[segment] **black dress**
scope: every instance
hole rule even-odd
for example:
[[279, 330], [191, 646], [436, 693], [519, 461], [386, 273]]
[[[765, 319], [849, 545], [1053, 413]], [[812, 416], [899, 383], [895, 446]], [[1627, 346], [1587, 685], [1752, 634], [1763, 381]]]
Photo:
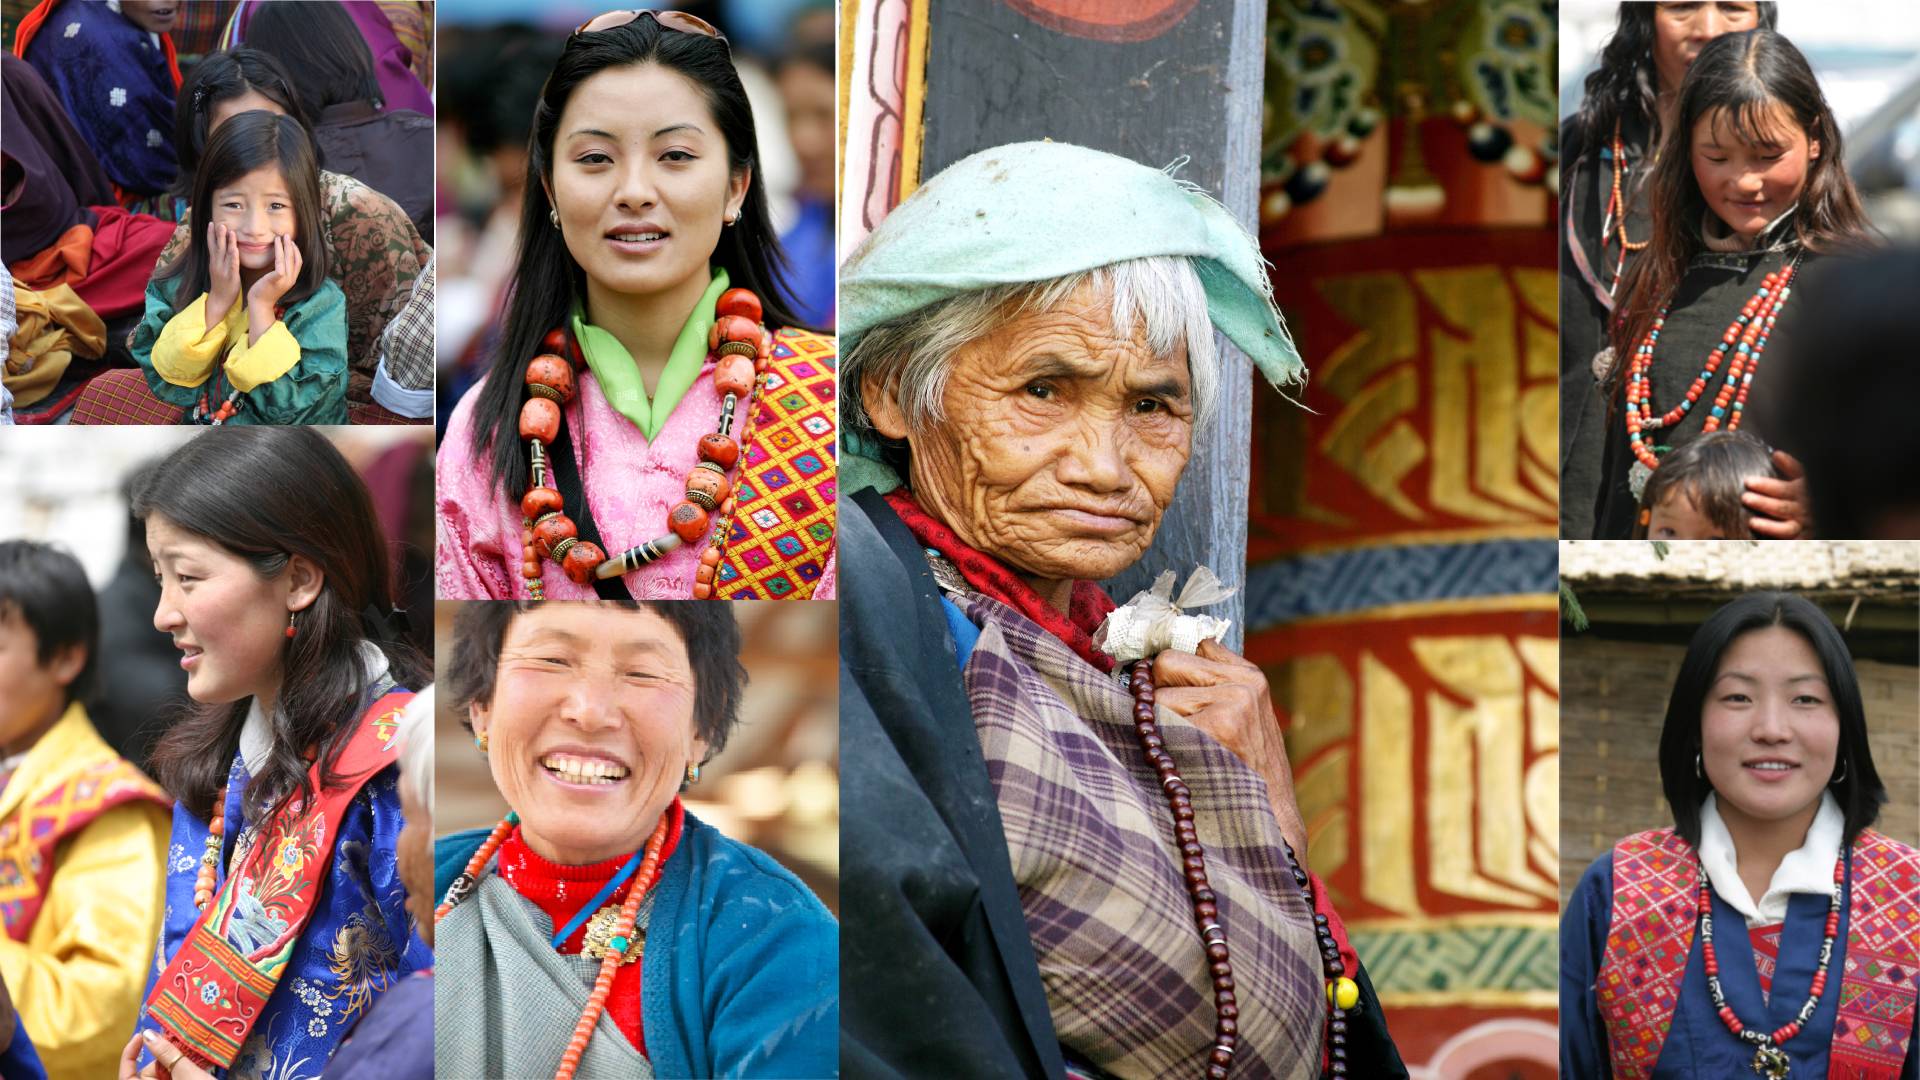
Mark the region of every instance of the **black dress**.
[[[1603, 247], [1601, 230], [1612, 189], [1611, 131], [1589, 134], [1576, 116], [1562, 125], [1562, 206], [1560, 262], [1560, 537], [1581, 540], [1595, 536], [1593, 513], [1601, 484], [1604, 427], [1609, 419], [1604, 388], [1594, 380], [1593, 359], [1606, 345], [1620, 245], [1617, 234]], [[1646, 123], [1631, 117], [1622, 121], [1621, 136], [1630, 168], [1623, 180], [1627, 236], [1638, 243], [1652, 234], [1646, 187], [1652, 171], [1645, 165], [1650, 133]]]
[[[1675, 292], [1653, 359], [1651, 409], [1657, 417], [1680, 402], [1708, 356], [1768, 273], [1784, 268], [1796, 255], [1790, 219], [1781, 219], [1753, 250], [1737, 252], [1705, 252], [1694, 257]], [[1631, 488], [1630, 473], [1635, 461], [1625, 424], [1624, 369], [1622, 365], [1604, 421], [1603, 481], [1594, 509], [1595, 539], [1624, 539], [1632, 536], [1640, 508]], [[1767, 394], [1778, 379], [1770, 369], [1780, 364], [1797, 317], [1796, 300], [1790, 295], [1775, 324], [1754, 376], [1740, 429], [1751, 433], [1770, 446], [1776, 445], [1756, 418], [1768, 414]], [[1728, 367], [1724, 361], [1697, 403], [1676, 426], [1649, 433], [1658, 454], [1685, 443], [1701, 432]], [[1793, 285], [1799, 285], [1809, 261], [1803, 257]]]

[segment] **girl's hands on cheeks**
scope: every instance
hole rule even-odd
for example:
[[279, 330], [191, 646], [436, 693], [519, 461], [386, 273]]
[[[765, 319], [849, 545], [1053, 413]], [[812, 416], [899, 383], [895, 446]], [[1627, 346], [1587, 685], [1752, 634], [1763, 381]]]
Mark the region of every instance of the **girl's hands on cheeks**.
[[213, 223], [208, 226], [208, 246], [210, 281], [208, 307], [208, 324], [224, 320], [240, 297], [241, 288], [240, 267], [236, 233], [221, 223]]
[[274, 265], [249, 288], [247, 299], [251, 309], [269, 311], [289, 291], [301, 272], [304, 263], [297, 243], [290, 236], [276, 235], [272, 243]]

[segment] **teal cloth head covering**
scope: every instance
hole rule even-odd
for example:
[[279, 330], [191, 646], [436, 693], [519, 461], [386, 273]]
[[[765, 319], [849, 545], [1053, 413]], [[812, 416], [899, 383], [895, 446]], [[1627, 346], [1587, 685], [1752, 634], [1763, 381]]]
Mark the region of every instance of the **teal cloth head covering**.
[[[982, 150], [945, 168], [894, 209], [843, 266], [840, 276], [837, 331], [843, 356], [869, 329], [956, 295], [1002, 285], [1046, 281], [1116, 263], [1155, 256], [1191, 257], [1205, 290], [1211, 323], [1238, 346], [1275, 387], [1299, 384], [1306, 371], [1275, 305], [1259, 244], [1222, 205], [1197, 188], [1164, 172], [1109, 153], [1067, 143], [1024, 142]], [[897, 487], [898, 479], [861, 435], [843, 429], [842, 490]]]

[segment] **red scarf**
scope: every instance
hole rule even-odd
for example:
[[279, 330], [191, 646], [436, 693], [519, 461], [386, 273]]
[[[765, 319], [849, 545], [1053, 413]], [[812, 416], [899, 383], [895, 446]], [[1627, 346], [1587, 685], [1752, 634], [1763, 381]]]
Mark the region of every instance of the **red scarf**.
[[[619, 872], [630, 856], [621, 855], [602, 862], [581, 866], [559, 864], [539, 856], [527, 845], [517, 824], [501, 843], [497, 857], [498, 873], [516, 892], [537, 906], [548, 916], [555, 930], [563, 926]], [[641, 960], [618, 966], [605, 1010], [636, 1050], [646, 1057], [640, 984], [646, 956], [643, 950]], [[677, 845], [684, 825], [684, 810], [678, 796], [670, 803], [668, 834], [661, 850], [660, 863], [663, 867]], [[560, 947], [561, 954], [578, 955], [583, 947], [587, 921], [583, 922]]]
[[1078, 655], [1104, 673], [1113, 671], [1115, 659], [1095, 648], [1091, 635], [1116, 605], [1095, 582], [1079, 580], [1073, 584], [1069, 612], [1064, 616], [999, 560], [971, 546], [926, 513], [904, 487], [883, 496], [920, 543], [939, 553], [953, 563], [970, 586], [980, 593], [1012, 607], [1068, 645]]

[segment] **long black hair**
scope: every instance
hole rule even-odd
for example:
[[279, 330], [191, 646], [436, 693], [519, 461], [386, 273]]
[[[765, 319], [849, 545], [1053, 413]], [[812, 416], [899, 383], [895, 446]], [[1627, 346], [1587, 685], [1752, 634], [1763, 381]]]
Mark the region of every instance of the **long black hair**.
[[383, 105], [372, 52], [347, 10], [335, 0], [311, 0], [301, 3], [269, 3], [258, 5], [244, 31], [246, 44], [276, 56], [287, 70], [310, 117], [317, 123], [326, 107], [364, 101]]
[[174, 142], [179, 169], [170, 197], [190, 200], [194, 175], [210, 134], [211, 116], [217, 104], [255, 92], [274, 102], [281, 110], [311, 130], [289, 75], [274, 56], [256, 49], [241, 47], [207, 54], [191, 70], [180, 89], [175, 109]]
[[1696, 770], [1696, 756], [1702, 752], [1702, 708], [1723, 656], [1734, 640], [1749, 632], [1775, 626], [1786, 627], [1807, 641], [1820, 660], [1840, 726], [1836, 768], [1842, 778], [1827, 785], [1845, 815], [1845, 841], [1850, 846], [1860, 832], [1873, 824], [1888, 796], [1873, 763], [1859, 685], [1849, 648], [1829, 618], [1809, 600], [1787, 592], [1755, 592], [1740, 597], [1717, 610], [1694, 632], [1671, 694], [1660, 739], [1659, 762], [1663, 790], [1672, 812], [1677, 833], [1697, 848], [1700, 841], [1700, 808], [1713, 787]]
[[[1774, 108], [1784, 106], [1809, 140], [1819, 142], [1818, 156], [1809, 163], [1802, 192], [1789, 223], [1798, 246], [1817, 254], [1864, 250], [1876, 235], [1845, 167], [1841, 130], [1805, 57], [1787, 38], [1770, 30], [1758, 29], [1720, 36], [1707, 44], [1693, 61], [1681, 90], [1674, 130], [1665, 133], [1651, 182], [1652, 226], [1649, 248], [1628, 268], [1610, 338], [1616, 356], [1627, 357], [1652, 324], [1660, 305], [1673, 296], [1692, 257], [1706, 248], [1700, 231], [1708, 208], [1693, 169], [1690, 137], [1700, 117], [1719, 111], [1737, 138], [1751, 145], [1765, 145]], [[1616, 382], [1623, 377], [1627, 364], [1615, 364]]]
[[[1618, 5], [1615, 31], [1602, 48], [1599, 67], [1586, 78], [1583, 99], [1577, 114], [1578, 127], [1585, 133], [1590, 146], [1610, 137], [1615, 122], [1638, 121], [1649, 129], [1656, 144], [1659, 136], [1658, 75], [1652, 54], [1655, 43], [1654, 19], [1658, 3], [1624, 2]], [[1777, 25], [1777, 4], [1773, 2], [1757, 2], [1759, 27], [1772, 31]], [[1666, 90], [1678, 92], [1677, 86]]]
[[[299, 632], [286, 646], [268, 761], [254, 776], [244, 796], [248, 815], [255, 822], [294, 795], [309, 799], [307, 750], [317, 751], [323, 786], [338, 783], [337, 762], [358, 717], [369, 674], [363, 667], [361, 644], [370, 640], [387, 656], [390, 676], [398, 685], [417, 688], [428, 678], [428, 664], [412, 645], [386, 632], [372, 617], [391, 611], [393, 594], [388, 542], [375, 516], [367, 486], [326, 438], [308, 427], [226, 427], [209, 428], [158, 463], [135, 495], [132, 512], [144, 521], [155, 515], [244, 559], [262, 580], [284, 573], [292, 555], [304, 556], [321, 570], [321, 592], [299, 619]], [[160, 738], [151, 758], [159, 781], [194, 813], [208, 815], [225, 780], [252, 699], [225, 704], [196, 704]]]
[[560, 232], [550, 225], [547, 185], [552, 179], [552, 152], [559, 120], [570, 97], [583, 81], [610, 68], [654, 62], [689, 79], [703, 94], [726, 145], [731, 176], [754, 171], [737, 223], [725, 229], [710, 261], [727, 272], [733, 285], [753, 291], [762, 300], [764, 320], [769, 327], [799, 326], [787, 277], [787, 262], [769, 215], [764, 188], [758, 175], [757, 137], [750, 105], [726, 44], [717, 38], [661, 28], [652, 18], [641, 17], [625, 25], [571, 37], [541, 92], [530, 136], [517, 261], [501, 342], [475, 407], [476, 460], [490, 460], [492, 479], [507, 493], [526, 487], [529, 465], [517, 435], [524, 373], [548, 332], [569, 318], [576, 298], [584, 295], [583, 273], [571, 257]]
[[190, 210], [193, 234], [178, 257], [155, 274], [156, 279], [173, 281], [172, 303], [178, 308], [210, 288], [210, 257], [208, 247], [208, 226], [212, 219], [212, 202], [215, 191], [258, 169], [277, 166], [287, 186], [296, 219], [294, 236], [302, 258], [302, 271], [280, 302], [289, 308], [310, 296], [327, 278], [329, 266], [315, 147], [308, 129], [297, 119], [258, 110], [237, 114], [212, 134], [194, 178]]

